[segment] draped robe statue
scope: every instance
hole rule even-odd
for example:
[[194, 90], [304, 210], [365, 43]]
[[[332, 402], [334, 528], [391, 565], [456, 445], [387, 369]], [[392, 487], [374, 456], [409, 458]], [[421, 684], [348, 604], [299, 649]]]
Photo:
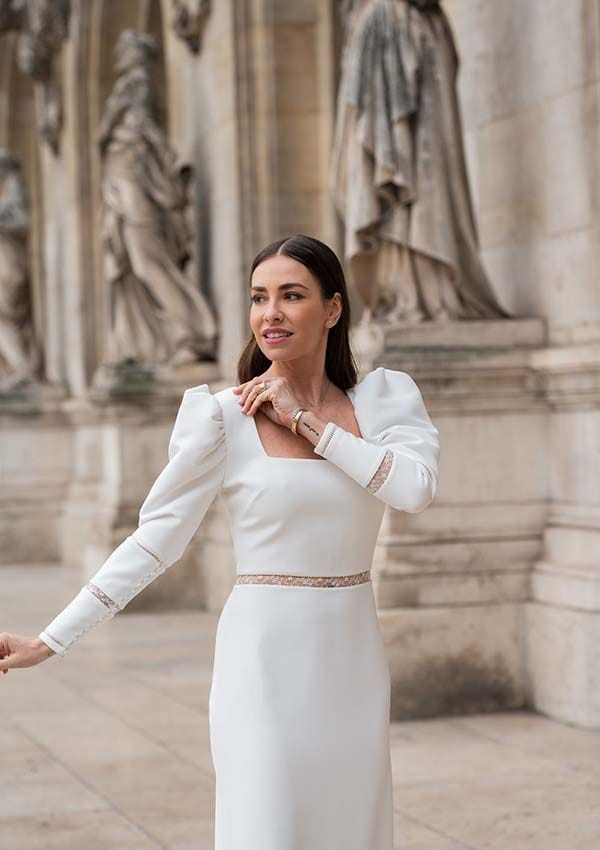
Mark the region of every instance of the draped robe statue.
[[393, 325], [431, 320], [509, 317], [491, 288], [480, 257], [477, 231], [467, 175], [456, 85], [458, 58], [450, 26], [438, 0], [341, 0], [346, 29], [330, 179], [333, 200], [344, 223], [345, 258], [349, 275], [371, 316]]
[[116, 49], [118, 77], [107, 103], [99, 134], [102, 161], [103, 229], [106, 278], [111, 288], [111, 315], [110, 358], [113, 363], [132, 360], [147, 366], [163, 365], [174, 366], [203, 359], [214, 359], [217, 325], [209, 305], [185, 272], [192, 255], [188, 189], [192, 166], [179, 162], [157, 122], [149, 66], [156, 54], [155, 40], [151, 36], [124, 31], [119, 38]]
[[29, 222], [26, 195], [18, 161], [8, 150], [0, 147], [0, 390], [7, 391], [35, 377], [38, 360], [33, 338], [27, 256], [27, 241]]

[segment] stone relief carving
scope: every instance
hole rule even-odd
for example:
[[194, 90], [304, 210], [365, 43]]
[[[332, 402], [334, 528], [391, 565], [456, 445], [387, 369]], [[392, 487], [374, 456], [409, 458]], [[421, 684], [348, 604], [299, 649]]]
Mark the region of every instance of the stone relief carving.
[[173, 29], [177, 36], [185, 42], [193, 53], [199, 53], [205, 23], [211, 11], [211, 0], [173, 0], [173, 16], [172, 23]]
[[56, 154], [58, 149], [62, 118], [61, 98], [54, 68], [55, 58], [68, 34], [70, 15], [70, 0], [0, 0], [0, 31], [15, 30], [19, 32], [17, 59], [19, 69], [34, 81], [39, 105], [38, 116], [38, 128], [42, 138]]
[[28, 203], [19, 163], [16, 157], [5, 148], [0, 148], [0, 391], [8, 391], [36, 377], [38, 358], [33, 338], [27, 256], [27, 242], [29, 226]]
[[214, 359], [217, 330], [216, 322], [208, 303], [186, 273], [193, 255], [188, 192], [192, 175], [192, 165], [179, 161], [157, 122], [150, 67], [157, 57], [157, 43], [152, 36], [127, 30], [119, 38], [115, 50], [117, 79], [107, 101], [99, 132], [99, 142], [102, 160], [103, 234], [106, 280], [110, 288], [111, 317], [110, 338], [110, 358], [112, 362], [134, 361], [146, 365], [179, 365], [204, 359]]
[[509, 317], [493, 292], [480, 257], [477, 230], [466, 168], [456, 81], [459, 59], [449, 22], [438, 0], [343, 0], [341, 8], [347, 27], [338, 100], [330, 182], [333, 199], [345, 228], [345, 257], [349, 274], [366, 308], [366, 315], [378, 319], [382, 325], [414, 324], [426, 320], [444, 321], [453, 319]]

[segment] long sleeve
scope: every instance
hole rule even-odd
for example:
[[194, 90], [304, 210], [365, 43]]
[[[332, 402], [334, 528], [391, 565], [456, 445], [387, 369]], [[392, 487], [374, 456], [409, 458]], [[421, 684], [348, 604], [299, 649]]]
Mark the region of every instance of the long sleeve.
[[336, 465], [375, 496], [393, 508], [411, 513], [421, 512], [432, 502], [437, 489], [439, 449], [439, 433], [427, 413], [420, 390], [414, 380], [404, 372], [379, 367], [366, 375], [355, 391], [354, 404], [356, 417], [363, 435], [360, 438], [329, 420], [314, 451]]
[[138, 528], [118, 546], [89, 582], [39, 636], [56, 653], [63, 655], [71, 645], [96, 624], [118, 612], [138, 593], [180, 558], [222, 485], [225, 470], [226, 444], [222, 410], [218, 401], [210, 392], [207, 383], [185, 391], [169, 441], [167, 464], [155, 481], [141, 507]]

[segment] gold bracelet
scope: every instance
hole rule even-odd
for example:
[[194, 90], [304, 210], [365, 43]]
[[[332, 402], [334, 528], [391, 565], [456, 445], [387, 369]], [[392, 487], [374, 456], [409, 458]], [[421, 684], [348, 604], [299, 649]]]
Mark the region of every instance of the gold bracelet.
[[300, 418], [303, 413], [308, 411], [300, 407], [293, 413], [292, 421], [290, 426], [290, 430], [295, 434], [297, 433], [297, 426]]

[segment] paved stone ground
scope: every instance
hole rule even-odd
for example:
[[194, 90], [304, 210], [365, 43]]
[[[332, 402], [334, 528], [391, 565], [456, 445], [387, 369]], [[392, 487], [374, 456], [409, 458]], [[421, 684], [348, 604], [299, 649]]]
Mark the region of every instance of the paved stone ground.
[[[123, 614], [88, 633], [64, 659], [53, 658], [36, 668], [14, 671], [0, 679], [0, 850], [212, 850], [214, 787], [208, 735], [207, 708], [216, 615], [188, 612], [173, 614]], [[580, 730], [525, 711], [392, 724], [392, 744], [395, 787], [396, 847], [400, 850], [600, 850], [600, 733]], [[0, 568], [0, 629], [36, 635], [79, 588], [77, 577], [57, 568]]]

